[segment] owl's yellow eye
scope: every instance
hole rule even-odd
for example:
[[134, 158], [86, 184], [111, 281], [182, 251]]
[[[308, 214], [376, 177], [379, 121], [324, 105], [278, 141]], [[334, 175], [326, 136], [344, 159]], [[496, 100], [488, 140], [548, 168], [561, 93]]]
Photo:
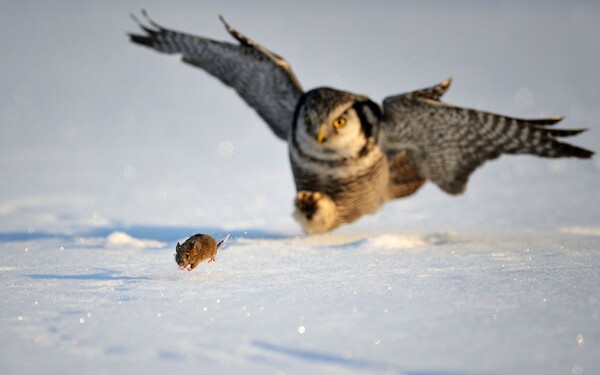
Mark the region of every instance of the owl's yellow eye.
[[346, 120], [344, 117], [340, 117], [336, 119], [335, 119], [332, 124], [336, 129], [339, 129], [345, 126], [346, 124]]
[[304, 117], [304, 121], [305, 125], [310, 126], [311, 124], [311, 120], [309, 115], [307, 113]]

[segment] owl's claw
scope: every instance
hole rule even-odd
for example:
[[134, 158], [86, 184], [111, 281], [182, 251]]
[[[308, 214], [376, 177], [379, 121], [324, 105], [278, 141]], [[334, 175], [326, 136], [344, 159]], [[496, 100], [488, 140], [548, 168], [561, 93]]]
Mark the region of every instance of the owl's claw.
[[337, 219], [338, 215], [336, 206], [332, 199], [327, 195], [320, 192], [306, 191], [299, 191], [295, 201], [295, 208], [294, 217], [302, 226], [306, 233], [319, 233], [326, 232], [338, 226]]
[[319, 201], [324, 196], [320, 192], [302, 191], [298, 193], [296, 200], [296, 208], [303, 213], [307, 220], [311, 220], [317, 210]]

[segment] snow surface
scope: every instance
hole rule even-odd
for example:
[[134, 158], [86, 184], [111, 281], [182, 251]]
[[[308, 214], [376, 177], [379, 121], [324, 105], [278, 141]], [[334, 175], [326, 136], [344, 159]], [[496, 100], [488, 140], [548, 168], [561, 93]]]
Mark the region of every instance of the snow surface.
[[[364, 93], [378, 102], [389, 95], [424, 87], [453, 76], [453, 87], [445, 97], [448, 102], [523, 117], [566, 114], [565, 127], [591, 129], [571, 141], [598, 152], [600, 143], [600, 4], [586, 1], [529, 3], [429, 2], [252, 2], [166, 2], [162, 1], [8, 2], [0, 7], [0, 23], [11, 32], [0, 33], [2, 50], [0, 86], [0, 374], [162, 373], [166, 372], [291, 374], [322, 373], [434, 375], [461, 374], [596, 374], [600, 372], [600, 162], [504, 157], [475, 172], [465, 196], [451, 197], [428, 185], [413, 197], [388, 204], [382, 211], [324, 236], [305, 237], [290, 216], [294, 190], [284, 142], [277, 141], [255, 113], [219, 82], [171, 58], [131, 45], [124, 34], [137, 29], [127, 15], [145, 7], [158, 22], [182, 30], [227, 40], [218, 13], [251, 37], [289, 59], [305, 88], [327, 85]], [[199, 232], [232, 237], [214, 264], [202, 264], [192, 272], [179, 272], [173, 257], [175, 243]]]

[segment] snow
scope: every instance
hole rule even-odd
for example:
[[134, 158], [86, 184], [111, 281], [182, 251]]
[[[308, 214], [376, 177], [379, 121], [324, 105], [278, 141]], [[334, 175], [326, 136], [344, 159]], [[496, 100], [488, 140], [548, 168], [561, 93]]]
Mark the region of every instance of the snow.
[[107, 236], [105, 246], [109, 248], [131, 248], [135, 249], [152, 248], [160, 248], [165, 246], [165, 244], [159, 241], [137, 239], [131, 236], [124, 232], [116, 231]]
[[[288, 59], [305, 88], [328, 85], [364, 93], [379, 101], [388, 95], [424, 87], [452, 76], [455, 83], [445, 98], [450, 103], [525, 117], [565, 114], [564, 127], [591, 129], [571, 142], [598, 151], [600, 109], [599, 4], [589, 2], [499, 3], [458, 2], [374, 3], [350, 2], [254, 3], [168, 3], [152, 1], [37, 3], [22, 1], [4, 5], [0, 20], [12, 32], [0, 34], [3, 51], [0, 97], [0, 317], [0, 373], [66, 374], [194, 372], [198, 373], [489, 374], [595, 374], [600, 367], [600, 162], [503, 157], [475, 172], [465, 195], [451, 198], [429, 184], [413, 197], [391, 203], [379, 212], [327, 235], [305, 237], [291, 217], [294, 190], [285, 147], [236, 95], [216, 81], [170, 58], [130, 45], [124, 33], [136, 30], [128, 15], [144, 7], [159, 23], [220, 39], [228, 38], [216, 16], [222, 13], [231, 24]], [[192, 272], [179, 272], [174, 260], [175, 244], [200, 231], [220, 239], [232, 235], [214, 263], [201, 265]]]
[[[326, 238], [232, 239], [213, 265], [203, 264], [192, 272], [178, 272], [172, 256], [173, 248], [109, 248], [101, 245], [86, 247], [65, 241], [35, 241], [26, 253], [21, 242], [5, 245], [3, 263], [13, 265], [2, 269], [3, 299], [8, 301], [2, 311], [3, 372], [43, 372], [50, 363], [56, 373], [70, 373], [76, 368], [90, 373], [100, 369], [108, 373], [195, 369], [199, 372], [313, 373], [318, 372], [431, 373], [435, 374], [569, 372], [578, 367], [591, 372], [597, 366], [598, 314], [598, 238], [562, 235], [474, 236], [445, 236], [445, 241], [427, 239], [438, 235], [382, 234], [360, 239], [331, 235]], [[23, 360], [23, 352], [36, 361]]]

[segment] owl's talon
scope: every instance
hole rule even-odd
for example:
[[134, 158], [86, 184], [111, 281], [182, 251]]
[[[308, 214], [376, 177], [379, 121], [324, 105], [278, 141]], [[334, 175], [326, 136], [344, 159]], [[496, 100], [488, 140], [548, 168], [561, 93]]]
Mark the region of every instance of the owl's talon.
[[336, 206], [332, 199], [327, 195], [320, 192], [300, 191], [297, 195], [295, 203], [296, 208], [294, 214], [295, 219], [301, 224], [306, 233], [319, 233], [328, 231], [339, 225], [336, 221], [338, 216]]
[[318, 200], [322, 197], [321, 193], [317, 192], [302, 191], [298, 193], [296, 201], [296, 208], [304, 214], [308, 220], [311, 220], [317, 209]]

